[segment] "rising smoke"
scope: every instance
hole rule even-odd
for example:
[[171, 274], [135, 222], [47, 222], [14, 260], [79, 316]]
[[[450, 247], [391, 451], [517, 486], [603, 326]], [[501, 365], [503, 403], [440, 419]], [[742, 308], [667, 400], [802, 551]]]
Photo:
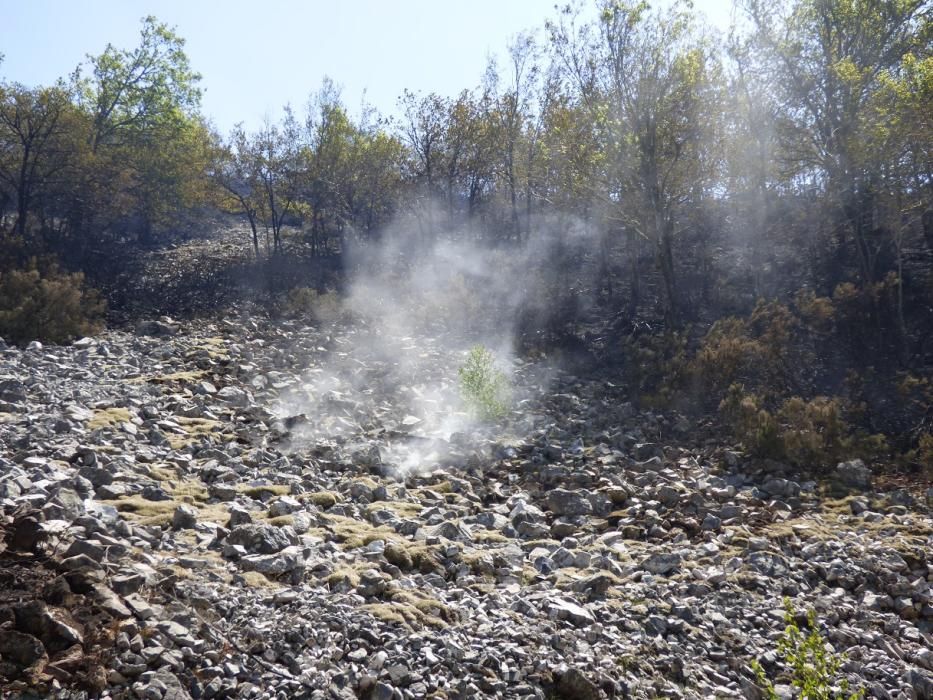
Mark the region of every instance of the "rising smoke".
[[343, 302], [345, 314], [326, 330], [336, 341], [323, 363], [309, 366], [301, 388], [283, 397], [275, 412], [284, 419], [302, 414], [302, 424], [291, 432], [295, 450], [336, 439], [350, 448], [368, 449], [382, 438], [380, 454], [366, 456], [397, 472], [426, 471], [446, 462], [451, 442], [462, 444], [480, 436], [505, 436], [509, 425], [483, 426], [474, 421], [462, 402], [457, 373], [471, 347], [479, 343], [493, 352], [497, 366], [512, 383], [514, 406], [525, 404], [544, 388], [552, 368], [540, 363], [532, 365], [517, 356], [516, 345], [529, 343], [524, 327], [543, 333], [570, 309], [579, 313], [588, 305], [593, 280], [582, 279], [584, 251], [593, 251], [592, 231], [574, 220], [538, 220], [523, 241], [492, 239], [467, 225], [439, 230], [429, 222], [440, 217], [436, 211], [422, 211], [420, 216], [401, 217], [376, 239], [357, 244], [347, 253], [350, 281]]

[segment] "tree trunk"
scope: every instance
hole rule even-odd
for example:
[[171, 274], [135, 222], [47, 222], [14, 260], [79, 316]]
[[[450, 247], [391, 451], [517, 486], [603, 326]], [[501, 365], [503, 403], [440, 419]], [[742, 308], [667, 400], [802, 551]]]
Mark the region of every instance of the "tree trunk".
[[634, 318], [637, 313], [640, 302], [640, 297], [641, 291], [640, 287], [639, 240], [638, 234], [633, 230], [629, 230], [629, 255], [631, 270], [631, 288], [629, 306], [629, 316]]
[[251, 229], [253, 245], [256, 261], [258, 262], [260, 257], [259, 244], [259, 238], [255, 213], [248, 209], [247, 214]]
[[[657, 248], [656, 253], [657, 261], [663, 280], [665, 292], [665, 321], [669, 328], [675, 327], [678, 320], [674, 265], [673, 266], [672, 236], [669, 226], [660, 221], [656, 222], [661, 226], [660, 236], [657, 240]], [[661, 215], [657, 214], [655, 219], [660, 219]]]

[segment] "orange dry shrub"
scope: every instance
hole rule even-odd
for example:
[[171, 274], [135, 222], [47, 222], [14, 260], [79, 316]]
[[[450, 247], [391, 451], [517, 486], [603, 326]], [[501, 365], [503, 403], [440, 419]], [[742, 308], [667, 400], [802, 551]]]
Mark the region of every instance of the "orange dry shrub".
[[694, 358], [689, 362], [688, 372], [701, 393], [713, 400], [725, 395], [731, 385], [738, 382], [769, 392], [781, 392], [792, 384], [791, 368], [792, 340], [799, 324], [789, 308], [777, 302], [760, 301], [747, 319], [729, 317], [716, 322], [704, 338]]
[[834, 328], [835, 309], [832, 299], [825, 297], [819, 297], [810, 289], [799, 290], [795, 297], [794, 304], [801, 319], [808, 328], [816, 332], [824, 334], [829, 332]]

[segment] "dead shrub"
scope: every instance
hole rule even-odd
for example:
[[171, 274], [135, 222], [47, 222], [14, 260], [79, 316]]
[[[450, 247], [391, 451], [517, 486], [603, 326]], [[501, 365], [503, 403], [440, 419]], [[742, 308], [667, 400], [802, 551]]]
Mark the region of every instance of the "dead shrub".
[[832, 299], [825, 297], [818, 297], [811, 289], [804, 289], [797, 293], [794, 300], [794, 304], [801, 319], [808, 329], [814, 332], [825, 335], [833, 330], [836, 310]]

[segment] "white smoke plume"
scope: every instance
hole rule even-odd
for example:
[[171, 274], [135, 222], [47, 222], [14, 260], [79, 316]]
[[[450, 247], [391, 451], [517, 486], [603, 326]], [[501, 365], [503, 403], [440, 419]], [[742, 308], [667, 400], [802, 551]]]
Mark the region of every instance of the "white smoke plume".
[[[477, 425], [463, 406], [457, 373], [471, 347], [479, 343], [494, 353], [497, 367], [511, 382], [515, 407], [529, 398], [524, 376], [531, 370], [514, 352], [517, 324], [522, 314], [532, 314], [539, 324], [553, 309], [552, 290], [567, 284], [565, 265], [578, 272], [580, 253], [595, 246], [586, 227], [542, 223], [526, 243], [489, 241], [467, 227], [439, 232], [409, 218], [399, 220], [376, 240], [356, 246], [348, 255], [350, 280], [343, 303], [352, 322], [339, 321], [331, 331], [335, 344], [322, 364], [308, 367], [302, 387], [284, 397], [275, 410], [282, 418], [303, 414], [307, 422], [293, 431], [294, 448], [306, 447], [316, 442], [341, 439], [351, 448], [365, 449], [381, 440], [384, 446], [377, 459], [401, 473], [430, 470], [444, 461], [449, 442], [462, 443], [467, 433], [505, 431], [508, 425], [493, 427]], [[541, 387], [540, 369], [534, 383]]]

